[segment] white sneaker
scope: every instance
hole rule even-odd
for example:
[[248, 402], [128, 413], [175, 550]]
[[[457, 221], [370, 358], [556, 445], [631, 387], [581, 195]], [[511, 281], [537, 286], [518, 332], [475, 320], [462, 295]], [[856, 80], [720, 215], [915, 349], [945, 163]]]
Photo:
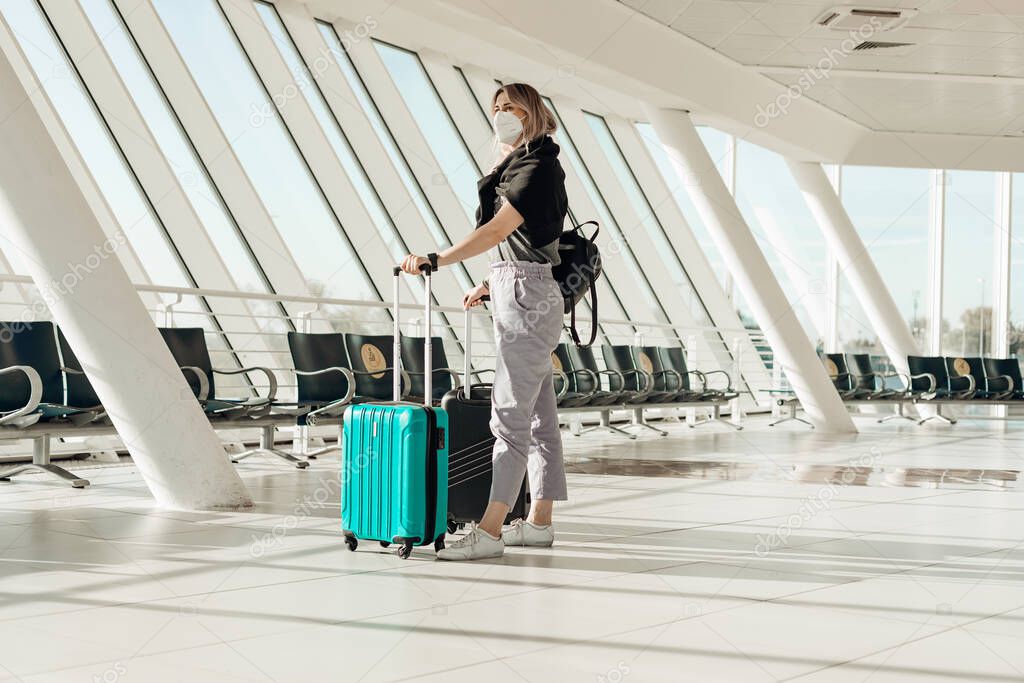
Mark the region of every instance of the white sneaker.
[[471, 525], [469, 533], [436, 553], [439, 560], [472, 560], [501, 557], [504, 550], [504, 545], [502, 538], [492, 536], [475, 525]]
[[554, 535], [552, 525], [539, 526], [522, 519], [515, 519], [510, 526], [502, 532], [502, 539], [505, 545], [510, 546], [551, 547], [553, 543]]

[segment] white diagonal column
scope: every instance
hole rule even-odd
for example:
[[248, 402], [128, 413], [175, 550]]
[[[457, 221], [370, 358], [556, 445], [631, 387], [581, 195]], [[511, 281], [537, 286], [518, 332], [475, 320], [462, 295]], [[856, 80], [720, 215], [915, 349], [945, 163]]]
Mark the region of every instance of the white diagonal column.
[[[252, 505], [251, 498], [177, 366], [115, 253], [124, 242], [123, 233], [107, 238], [62, 157], [57, 141], [68, 145], [67, 137], [51, 138], [43, 119], [48, 107], [36, 108], [35, 98], [43, 99], [37, 88], [30, 94], [22, 82], [32, 82], [31, 74], [5, 24], [0, 26], [0, 230], [24, 256], [25, 266], [78, 357], [124, 443], [159, 505], [182, 509], [234, 508]], [[59, 131], [57, 121], [47, 122]]]
[[832, 432], [857, 432], [855, 427], [788, 300], [701, 140], [687, 112], [649, 107], [648, 114], [659, 137], [670, 153], [675, 156], [687, 177], [683, 179], [687, 191], [774, 352], [775, 361], [780, 364], [810, 420], [820, 429]]
[[907, 356], [918, 354], [917, 345], [908, 326], [880, 275], [820, 163], [786, 160], [809, 208], [837, 259], [841, 271], [845, 276], [892, 363], [901, 373], [909, 374]]

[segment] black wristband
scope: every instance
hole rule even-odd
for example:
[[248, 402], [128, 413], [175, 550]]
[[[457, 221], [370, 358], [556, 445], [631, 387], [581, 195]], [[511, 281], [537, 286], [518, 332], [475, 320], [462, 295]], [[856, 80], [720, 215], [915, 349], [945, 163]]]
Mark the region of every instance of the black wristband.
[[428, 253], [427, 258], [429, 261], [432, 271], [436, 271], [438, 268], [438, 255], [435, 253]]

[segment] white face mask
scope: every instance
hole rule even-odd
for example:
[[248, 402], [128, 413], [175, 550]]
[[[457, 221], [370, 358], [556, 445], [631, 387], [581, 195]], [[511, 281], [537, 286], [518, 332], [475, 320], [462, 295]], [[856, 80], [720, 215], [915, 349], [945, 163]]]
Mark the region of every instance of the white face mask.
[[499, 111], [494, 114], [493, 121], [493, 125], [496, 137], [502, 144], [511, 145], [515, 143], [521, 135], [523, 131], [523, 125], [519, 118], [511, 112], [507, 111]]

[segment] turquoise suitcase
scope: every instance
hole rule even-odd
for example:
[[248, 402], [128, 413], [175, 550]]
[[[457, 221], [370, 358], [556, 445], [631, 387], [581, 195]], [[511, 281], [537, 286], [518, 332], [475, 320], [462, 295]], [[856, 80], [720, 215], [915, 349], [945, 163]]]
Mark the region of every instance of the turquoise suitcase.
[[404, 559], [409, 557], [413, 547], [433, 544], [436, 550], [443, 548], [447, 526], [448, 488], [448, 417], [444, 410], [430, 406], [431, 387], [430, 268], [424, 271], [427, 284], [426, 304], [425, 383], [426, 405], [399, 401], [401, 382], [401, 355], [399, 347], [398, 280], [401, 271], [395, 268], [395, 277], [393, 401], [352, 405], [344, 412], [342, 433], [341, 506], [342, 529], [348, 549], [355, 551], [359, 540], [376, 540], [384, 547], [398, 543], [398, 555]]

